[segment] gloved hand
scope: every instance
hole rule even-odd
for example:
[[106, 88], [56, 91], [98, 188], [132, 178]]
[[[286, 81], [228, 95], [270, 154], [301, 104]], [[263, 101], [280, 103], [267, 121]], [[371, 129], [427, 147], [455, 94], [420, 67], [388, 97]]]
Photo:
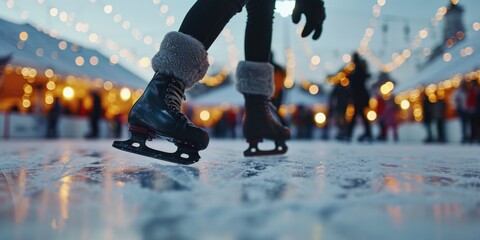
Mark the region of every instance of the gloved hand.
[[324, 5], [323, 0], [296, 0], [295, 7], [292, 14], [292, 20], [296, 25], [300, 21], [302, 12], [306, 17], [306, 23], [302, 32], [301, 36], [304, 37], [310, 35], [313, 31], [314, 33], [312, 38], [315, 40], [319, 38], [321, 34], [322, 30], [322, 25], [326, 17]]

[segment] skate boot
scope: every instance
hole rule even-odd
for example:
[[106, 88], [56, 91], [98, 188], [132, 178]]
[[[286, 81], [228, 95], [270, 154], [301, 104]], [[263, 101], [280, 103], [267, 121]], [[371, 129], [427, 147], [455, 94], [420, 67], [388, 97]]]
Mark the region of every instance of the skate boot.
[[[248, 149], [244, 151], [244, 156], [259, 156], [283, 154], [287, 152], [288, 148], [285, 143], [286, 140], [290, 138], [290, 130], [282, 124], [283, 120], [278, 114], [277, 110], [268, 97], [262, 95], [244, 94], [245, 100], [245, 116], [243, 126], [243, 132], [249, 145]], [[275, 148], [271, 150], [260, 150], [258, 147], [258, 143], [263, 141], [263, 139], [269, 139], [275, 141]]]
[[[273, 66], [268, 63], [243, 61], [238, 64], [237, 71], [237, 90], [244, 94], [245, 100], [245, 114], [243, 124], [243, 133], [249, 145], [248, 149], [244, 151], [244, 156], [254, 156], [277, 155], [286, 153], [288, 149], [285, 142], [291, 135], [290, 131], [285, 125], [282, 118], [279, 115], [276, 108], [271, 102], [270, 97], [273, 92]], [[260, 150], [257, 145], [265, 139], [273, 140], [275, 143], [275, 148], [271, 150]]]
[[[194, 125], [181, 111], [181, 107], [185, 89], [192, 86], [205, 75], [208, 64], [206, 53], [202, 44], [191, 37], [177, 32], [173, 32], [166, 35], [159, 52], [152, 60], [152, 65], [156, 72], [143, 94], [130, 110], [128, 119], [131, 138], [125, 141], [114, 141], [113, 147], [126, 151], [167, 161], [180, 164], [193, 164], [200, 159], [198, 151], [207, 148], [209, 141], [209, 137], [206, 131]], [[178, 147], [176, 152], [170, 153], [152, 149], [145, 145], [147, 140], [153, 140], [156, 136], [172, 142]]]

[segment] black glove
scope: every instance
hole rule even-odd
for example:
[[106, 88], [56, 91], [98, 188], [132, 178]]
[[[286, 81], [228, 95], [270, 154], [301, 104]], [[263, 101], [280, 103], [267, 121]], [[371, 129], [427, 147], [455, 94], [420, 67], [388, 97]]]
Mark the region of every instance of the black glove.
[[296, 0], [295, 7], [292, 14], [292, 20], [296, 25], [300, 21], [302, 12], [306, 17], [306, 23], [302, 32], [301, 36], [305, 37], [311, 34], [310, 33], [314, 32], [313, 37], [311, 37], [315, 40], [319, 38], [321, 34], [322, 30], [322, 25], [326, 17], [324, 5], [323, 0]]

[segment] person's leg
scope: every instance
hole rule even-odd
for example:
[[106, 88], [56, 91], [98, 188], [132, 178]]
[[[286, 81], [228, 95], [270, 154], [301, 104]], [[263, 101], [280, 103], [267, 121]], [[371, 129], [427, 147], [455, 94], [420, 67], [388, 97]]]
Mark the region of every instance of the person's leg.
[[436, 123], [437, 131], [437, 140], [442, 143], [445, 142], [446, 142], [445, 127], [445, 120], [441, 118], [439, 120], [438, 118]]
[[433, 136], [431, 126], [431, 121], [425, 121], [424, 124], [426, 132], [427, 137], [426, 138], [424, 141], [428, 143], [428, 142], [432, 142], [433, 140]]
[[166, 35], [163, 40], [159, 51], [152, 59], [152, 67], [155, 72], [159, 72], [163, 74], [172, 75], [185, 84], [186, 89], [190, 88], [196, 83], [204, 77], [208, 68], [207, 50], [218, 36], [224, 27], [235, 14], [240, 11], [247, 0], [198, 0], [192, 7], [184, 19], [178, 32], [171, 32]]
[[198, 0], [189, 11], [185, 17], [179, 29], [179, 32], [190, 36], [201, 42], [207, 51], [228, 22], [236, 13], [241, 11], [242, 7], [246, 4], [247, 0]]
[[379, 124], [380, 132], [377, 138], [377, 140], [383, 141], [388, 140], [388, 127], [384, 120], [380, 120], [378, 124]]
[[[245, 116], [243, 124], [243, 132], [250, 146], [243, 154], [247, 156], [253, 155], [282, 154], [287, 151], [285, 140], [290, 138], [290, 130], [283, 123], [283, 119], [279, 116], [276, 108], [272, 103], [270, 98], [274, 90], [274, 68], [270, 61], [273, 17], [275, 4], [275, 0], [250, 0], [247, 4], [248, 17], [245, 36], [245, 61], [241, 61], [238, 65], [236, 75], [237, 76], [236, 89], [245, 96]], [[264, 138], [274, 140], [276, 144], [275, 150], [267, 151], [260, 151], [257, 147], [258, 142], [261, 142]]]
[[364, 111], [364, 110], [366, 107], [367, 106], [362, 106], [359, 113], [358, 113], [361, 119], [364, 130], [364, 133], [357, 139], [360, 141], [368, 141], [372, 140], [371, 128], [369, 120], [368, 120]]
[[473, 133], [472, 130], [472, 126], [476, 123], [472, 122], [472, 115], [470, 113], [466, 112], [464, 112], [465, 127], [466, 131], [465, 138], [465, 143], [471, 142]]
[[398, 129], [398, 125], [397, 124], [393, 124], [395, 125], [392, 125], [392, 129], [393, 133], [394, 141], [397, 142], [399, 141]]
[[275, 0], [250, 0], [246, 6], [248, 16], [245, 34], [245, 61], [264, 62], [270, 62], [271, 45], [272, 37]]
[[93, 121], [93, 136], [94, 138], [98, 138], [99, 136], [99, 119], [97, 118], [96, 117]]
[[371, 138], [371, 136], [372, 136], [370, 123], [364, 111], [362, 111], [360, 112], [362, 120], [364, 127], [365, 132], [364, 135], [369, 138]]
[[466, 141], [468, 137], [467, 136], [467, 120], [465, 114], [462, 110], [458, 110], [457, 113], [458, 118], [460, 122], [461, 128], [461, 139], [462, 143]]
[[87, 138], [97, 138], [98, 134], [98, 122], [96, 118], [92, 117], [89, 119], [90, 127], [90, 132], [87, 136]]
[[[132, 134], [131, 139], [123, 142], [115, 141], [113, 146], [120, 149], [177, 163], [191, 164], [199, 160], [198, 150], [206, 149], [210, 140], [208, 134], [205, 130], [194, 125], [181, 110], [185, 90], [190, 88], [204, 77], [209, 66], [207, 55], [207, 50], [220, 33], [231, 17], [240, 11], [246, 0], [198, 0], [191, 9], [185, 18], [178, 32], [171, 32], [165, 35], [158, 52], [152, 59], [152, 66], [155, 74], [143, 94], [131, 109], [128, 117], [129, 129]], [[145, 140], [160, 136], [170, 140], [179, 147], [176, 153], [166, 153], [150, 149], [145, 144]]]
[[58, 119], [52, 119], [52, 124], [51, 122], [52, 126], [51, 124], [52, 136], [53, 138], [57, 138], [58, 136], [57, 131]]
[[245, 94], [253, 94], [266, 96], [270, 97], [273, 93], [274, 89], [273, 76], [274, 67], [270, 62], [270, 58], [272, 35], [272, 27], [275, 4], [275, 0], [250, 0], [247, 4], [246, 8], [248, 13], [248, 17], [245, 34], [245, 61], [241, 61], [238, 65], [237, 70], [237, 82], [236, 86], [238, 91]]
[[353, 137], [353, 134], [355, 127], [357, 119], [358, 113], [357, 107], [355, 107], [355, 111], [352, 117], [348, 123], [347, 128], [346, 140], [350, 141]]
[[473, 113], [469, 113], [470, 134], [469, 138], [469, 142], [473, 143], [477, 141], [479, 139], [480, 135], [480, 125], [479, 123], [480, 119], [480, 115], [478, 114]]

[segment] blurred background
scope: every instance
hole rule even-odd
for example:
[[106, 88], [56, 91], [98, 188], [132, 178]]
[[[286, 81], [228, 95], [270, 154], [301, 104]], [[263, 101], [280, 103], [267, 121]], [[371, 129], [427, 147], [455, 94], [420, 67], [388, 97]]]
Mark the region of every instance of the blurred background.
[[[274, 102], [292, 129], [294, 139], [315, 139], [349, 141], [379, 141], [475, 143], [480, 140], [480, 53], [480, 0], [426, 1], [402, 0], [349, 0], [339, 1], [325, 0], [327, 15], [321, 40], [301, 39], [300, 34], [305, 19], [298, 25], [292, 24], [290, 16], [295, 1], [277, 0], [272, 49], [272, 64], [276, 67]], [[0, 12], [0, 138], [127, 138], [126, 117], [131, 106], [141, 95], [153, 73], [150, 62], [165, 34], [178, 29], [184, 16], [195, 1], [154, 0], [138, 1], [89, 0], [75, 1], [44, 0], [6, 0], [1, 3]], [[243, 96], [234, 90], [234, 74], [237, 63], [243, 59], [243, 42], [246, 14], [243, 10], [230, 21], [209, 51], [210, 68], [206, 77], [187, 93], [184, 110], [194, 123], [207, 129], [213, 138], [240, 138], [243, 109]], [[364, 72], [364, 77], [357, 77], [360, 71]]]

